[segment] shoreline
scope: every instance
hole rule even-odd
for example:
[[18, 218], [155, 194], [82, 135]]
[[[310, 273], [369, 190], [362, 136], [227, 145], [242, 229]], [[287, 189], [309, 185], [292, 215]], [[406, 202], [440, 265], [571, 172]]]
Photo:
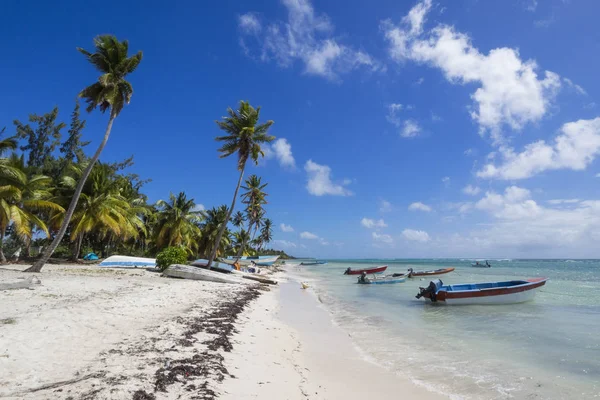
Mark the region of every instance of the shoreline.
[[[264, 398], [311, 399], [345, 398], [350, 400], [376, 394], [378, 399], [403, 397], [430, 400], [446, 398], [431, 392], [364, 359], [347, 334], [334, 324], [329, 314], [319, 304], [315, 294], [300, 290], [300, 285], [287, 273], [276, 274], [282, 284], [268, 289], [259, 285], [235, 285], [164, 278], [143, 269], [115, 269], [92, 266], [47, 265], [42, 273], [34, 274], [42, 281], [31, 290], [25, 289], [0, 291], [0, 320], [5, 321], [0, 327], [0, 369], [9, 372], [0, 377], [0, 399], [124, 399], [145, 400], [168, 399], [260, 399]], [[22, 264], [0, 268], [0, 283], [31, 276], [20, 272]]]

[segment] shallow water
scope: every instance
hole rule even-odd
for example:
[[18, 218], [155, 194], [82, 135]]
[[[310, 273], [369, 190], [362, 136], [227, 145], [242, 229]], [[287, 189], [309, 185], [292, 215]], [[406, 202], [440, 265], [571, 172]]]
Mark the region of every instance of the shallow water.
[[[600, 260], [491, 260], [492, 269], [470, 267], [472, 260], [422, 259], [418, 260], [339, 260], [325, 265], [290, 268], [291, 272], [311, 281], [311, 286], [333, 318], [350, 335], [366, 357], [434, 391], [446, 393], [457, 399], [533, 399], [600, 398]], [[456, 271], [439, 277], [447, 284], [497, 281], [517, 278], [548, 277], [550, 281], [538, 291], [534, 300], [523, 304], [495, 306], [448, 306], [415, 299], [419, 286], [427, 286], [429, 279], [411, 279], [404, 283], [391, 285], [356, 285], [356, 277], [341, 275], [347, 267], [360, 268], [388, 264], [386, 273], [403, 272], [410, 266], [416, 271], [453, 266]]]

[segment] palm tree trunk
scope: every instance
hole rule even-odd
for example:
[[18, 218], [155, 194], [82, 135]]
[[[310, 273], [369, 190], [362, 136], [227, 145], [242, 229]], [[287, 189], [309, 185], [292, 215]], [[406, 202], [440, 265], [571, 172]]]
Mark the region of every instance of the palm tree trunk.
[[0, 236], [0, 263], [5, 264], [7, 261], [3, 249], [3, 243], [5, 235], [5, 229], [1, 229]]
[[228, 212], [227, 217], [223, 224], [222, 224], [220, 228], [212, 251], [208, 261], [207, 267], [210, 269], [212, 263], [215, 257], [219, 247], [221, 239], [226, 228], [234, 208], [243, 177], [245, 168], [245, 164], [244, 167], [241, 171], [233, 198], [231, 206]]
[[83, 234], [79, 234], [73, 244], [72, 249], [72, 261], [77, 261], [79, 257], [81, 249], [81, 247], [83, 239]]
[[71, 201], [63, 222], [51, 245], [46, 249], [40, 259], [30, 267], [23, 272], [40, 272], [45, 263], [46, 263], [60, 243], [66, 231], [76, 207], [84, 185], [94, 166], [107, 143], [112, 127], [116, 115], [111, 112], [110, 116], [103, 140], [99, 146], [89, 164], [84, 171], [82, 176], [76, 188], [75, 192]]

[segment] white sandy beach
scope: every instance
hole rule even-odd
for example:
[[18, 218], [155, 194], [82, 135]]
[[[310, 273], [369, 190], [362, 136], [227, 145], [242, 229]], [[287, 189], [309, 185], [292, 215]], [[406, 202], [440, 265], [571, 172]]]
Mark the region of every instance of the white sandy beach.
[[[252, 399], [323, 399], [404, 398], [433, 399], [441, 398], [364, 360], [347, 335], [331, 323], [327, 312], [320, 308], [314, 297], [294, 283], [285, 283], [262, 293], [246, 285], [233, 285], [162, 278], [158, 274], [139, 269], [106, 269], [90, 266], [47, 265], [38, 276], [42, 284], [30, 289], [0, 291], [0, 398], [19, 399], [190, 399], [195, 398]], [[0, 268], [0, 282], [6, 282], [29, 276], [20, 272], [22, 265]]]

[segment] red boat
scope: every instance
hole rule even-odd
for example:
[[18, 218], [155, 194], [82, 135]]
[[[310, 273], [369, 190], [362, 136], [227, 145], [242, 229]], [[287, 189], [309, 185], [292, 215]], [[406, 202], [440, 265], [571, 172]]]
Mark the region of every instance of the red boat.
[[343, 273], [346, 275], [359, 275], [363, 273], [364, 272], [367, 274], [371, 274], [380, 273], [386, 270], [387, 268], [387, 264], [386, 266], [382, 266], [371, 268], [355, 270], [353, 270], [349, 268]]

